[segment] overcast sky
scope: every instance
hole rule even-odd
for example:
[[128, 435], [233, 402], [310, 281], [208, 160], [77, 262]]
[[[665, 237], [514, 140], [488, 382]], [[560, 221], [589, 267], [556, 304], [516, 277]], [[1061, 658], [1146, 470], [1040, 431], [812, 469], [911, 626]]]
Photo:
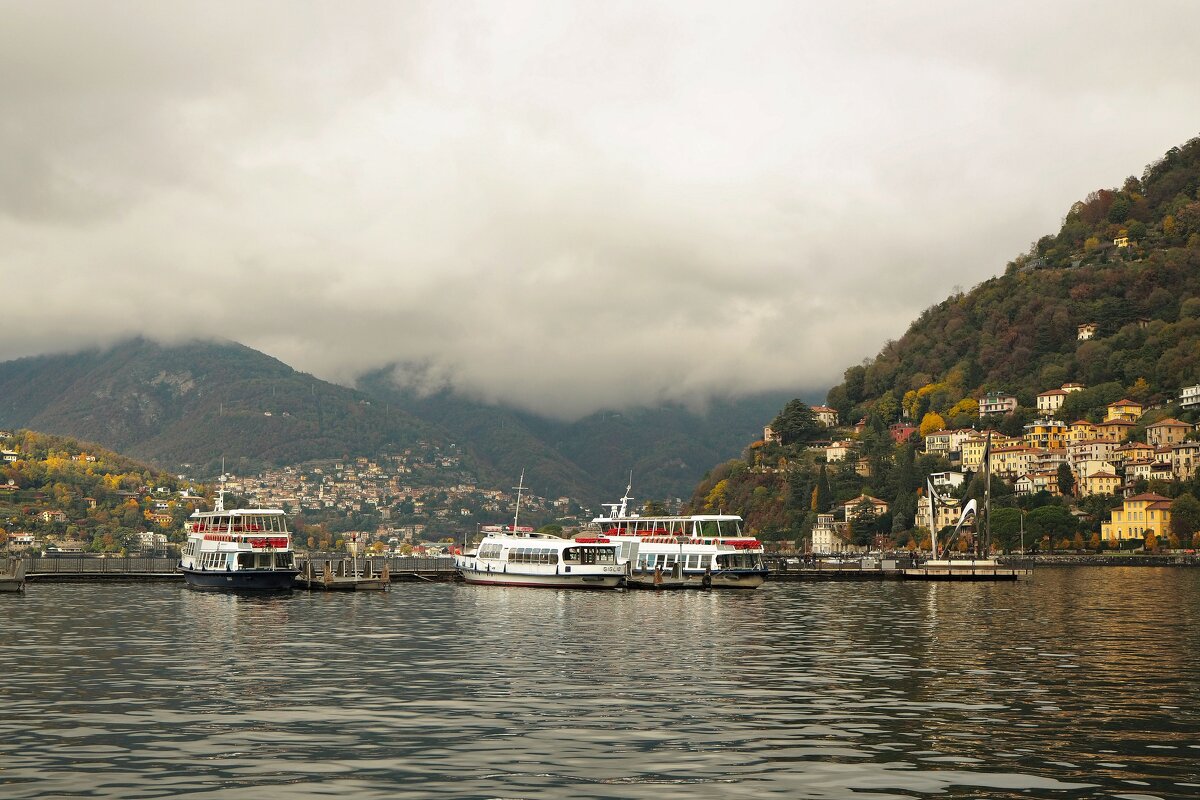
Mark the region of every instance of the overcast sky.
[[1200, 131], [1200, 2], [1089, 2], [623, 3], [0, 2], [0, 359], [108, 344], [137, 333], [163, 339], [221, 336], [243, 342], [323, 378], [348, 383], [368, 368], [405, 361], [404, 378], [567, 417], [607, 407], [781, 388], [824, 392], [845, 370], [901, 334], [922, 309], [1003, 270], [1006, 262], [1059, 224], [1072, 201], [1122, 179]]

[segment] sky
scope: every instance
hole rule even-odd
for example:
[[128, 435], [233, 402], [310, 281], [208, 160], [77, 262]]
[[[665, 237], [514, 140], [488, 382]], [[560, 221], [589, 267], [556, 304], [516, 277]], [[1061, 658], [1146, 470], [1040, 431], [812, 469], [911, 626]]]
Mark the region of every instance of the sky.
[[1072, 202], [1123, 179], [1200, 132], [1200, 5], [1192, 2], [925, 2], [768, 3], [550, 2], [0, 2], [0, 360], [103, 346], [140, 334], [166, 342], [217, 337], [240, 341], [304, 371], [348, 385], [366, 371], [395, 364], [397, 381], [423, 389], [452, 388], [470, 396], [568, 419], [600, 410], [784, 389], [821, 396], [846, 370], [901, 335], [923, 309], [996, 274], [1041, 235], [1055, 232]]

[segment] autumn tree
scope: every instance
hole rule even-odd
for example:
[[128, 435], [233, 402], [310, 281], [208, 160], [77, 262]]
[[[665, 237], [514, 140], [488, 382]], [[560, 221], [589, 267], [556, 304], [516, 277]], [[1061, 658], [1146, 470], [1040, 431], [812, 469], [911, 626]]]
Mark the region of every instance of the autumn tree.
[[923, 437], [938, 431], [944, 430], [946, 425], [944, 418], [936, 412], [930, 411], [924, 415], [919, 428], [919, 435]]

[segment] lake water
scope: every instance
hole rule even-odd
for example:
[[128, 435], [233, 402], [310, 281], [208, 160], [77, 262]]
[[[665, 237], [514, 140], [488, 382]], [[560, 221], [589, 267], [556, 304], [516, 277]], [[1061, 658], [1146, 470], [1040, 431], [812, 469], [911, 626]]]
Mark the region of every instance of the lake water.
[[1048, 568], [1019, 584], [775, 583], [749, 593], [591, 593], [436, 584], [397, 584], [386, 594], [302, 594], [265, 598], [199, 593], [177, 584], [31, 584], [25, 596], [0, 596], [0, 798], [335, 798], [456, 797], [501, 798], [1003, 798], [1200, 798], [1200, 569]]

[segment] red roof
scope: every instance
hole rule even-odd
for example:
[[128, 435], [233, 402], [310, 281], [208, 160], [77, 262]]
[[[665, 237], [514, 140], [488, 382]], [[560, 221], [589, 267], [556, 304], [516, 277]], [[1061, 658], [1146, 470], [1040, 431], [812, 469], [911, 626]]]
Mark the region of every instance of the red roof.
[[1179, 427], [1189, 428], [1193, 427], [1189, 424], [1173, 418], [1168, 418], [1159, 421], [1147, 426], [1147, 428], [1164, 427]]
[[1141, 407], [1141, 403], [1136, 403], [1127, 399], [1123, 399], [1110, 404], [1108, 407], [1125, 407], [1132, 406]]
[[1038, 397], [1043, 397], [1063, 395], [1069, 394], [1061, 389], [1054, 389], [1039, 394]]
[[1150, 492], [1146, 492], [1126, 499], [1130, 501], [1170, 502], [1170, 498]]

